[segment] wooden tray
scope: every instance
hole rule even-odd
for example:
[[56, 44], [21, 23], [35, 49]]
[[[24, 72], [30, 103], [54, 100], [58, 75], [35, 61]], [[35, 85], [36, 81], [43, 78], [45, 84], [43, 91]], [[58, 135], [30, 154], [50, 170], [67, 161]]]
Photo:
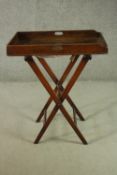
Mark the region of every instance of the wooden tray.
[[75, 30], [76, 31], [53, 31], [29, 32], [17, 32], [13, 38], [9, 43], [7, 46], [7, 53], [8, 55], [17, 56], [39, 55], [67, 55], [86, 54], [98, 54], [107, 53], [108, 49], [107, 50], [107, 45], [101, 33], [97, 32], [94, 30], [83, 30], [79, 31]]

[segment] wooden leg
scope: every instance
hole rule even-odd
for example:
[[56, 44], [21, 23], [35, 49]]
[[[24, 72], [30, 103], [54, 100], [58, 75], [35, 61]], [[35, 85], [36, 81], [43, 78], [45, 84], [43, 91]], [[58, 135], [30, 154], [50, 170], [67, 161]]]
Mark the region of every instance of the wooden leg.
[[[67, 67], [64, 73], [63, 74], [63, 75], [59, 81], [56, 76], [45, 60], [42, 58], [37, 57], [41, 64], [45, 69], [48, 73], [56, 85], [60, 85], [59, 86], [62, 92], [63, 90], [64, 92], [64, 89], [62, 85], [62, 84], [65, 80], [69, 73], [72, 67], [73, 67], [77, 60], [79, 56], [78, 55], [74, 57], [73, 55], [70, 60], [71, 60], [69, 65]], [[76, 112], [79, 117], [82, 121], [84, 121], [84, 117], [83, 116], [79, 110], [76, 106], [75, 104], [71, 99], [69, 95], [68, 94], [66, 98], [68, 102], [73, 109], [75, 109]], [[37, 120], [37, 122], [40, 121], [41, 117], [42, 119], [43, 113], [41, 112]], [[49, 98], [47, 102], [46, 104], [48, 104], [48, 101], [50, 102], [48, 106], [48, 108], [51, 103]], [[47, 105], [45, 105], [42, 111], [44, 110]], [[55, 89], [56, 91], [56, 88]]]
[[88, 144], [86, 140], [78, 128], [74, 123], [72, 119], [66, 110], [63, 106], [60, 106], [60, 108], [62, 112], [64, 115], [64, 116], [75, 132], [79, 137], [81, 140], [83, 144]]
[[75, 125], [77, 126], [77, 122], [75, 109], [73, 107], [73, 117]]
[[44, 123], [46, 123], [47, 117], [47, 110], [45, 110], [44, 113]]
[[54, 109], [52, 110], [51, 115], [50, 115], [42, 129], [38, 135], [35, 141], [35, 143], [38, 143], [45, 131], [54, 117], [58, 109], [60, 109], [64, 116], [76, 133], [84, 144], [87, 144], [87, 142], [83, 136], [80, 131], [76, 126], [72, 120], [70, 116], [66, 110], [63, 106], [62, 103], [65, 99], [68, 94], [75, 83], [75, 82], [81, 73], [89, 59], [92, 57], [88, 56], [84, 56], [81, 61], [73, 75], [67, 85], [60, 98], [57, 97], [55, 92], [51, 87], [40, 70], [37, 66], [32, 57], [28, 57], [25, 59], [28, 63], [41, 82], [52, 98], [55, 102], [56, 104]]

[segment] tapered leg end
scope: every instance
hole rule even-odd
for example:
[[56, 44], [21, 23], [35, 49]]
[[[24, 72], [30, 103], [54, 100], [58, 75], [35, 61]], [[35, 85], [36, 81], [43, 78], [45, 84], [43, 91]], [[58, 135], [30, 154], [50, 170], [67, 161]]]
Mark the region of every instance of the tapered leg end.
[[88, 145], [88, 143], [86, 140], [84, 141], [83, 142], [84, 145]]
[[83, 117], [79, 119], [82, 121], [86, 121], [85, 120]]
[[34, 144], [38, 144], [39, 141], [35, 140], [34, 143]]
[[38, 118], [36, 121], [36, 123], [39, 123], [40, 122]]

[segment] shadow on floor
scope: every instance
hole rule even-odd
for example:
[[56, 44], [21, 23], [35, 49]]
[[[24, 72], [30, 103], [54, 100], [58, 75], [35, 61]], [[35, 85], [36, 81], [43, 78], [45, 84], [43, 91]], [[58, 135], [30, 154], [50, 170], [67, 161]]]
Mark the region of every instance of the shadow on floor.
[[[112, 108], [116, 106], [117, 104], [117, 100], [113, 101], [110, 101], [109, 104], [105, 104], [104, 108], [103, 106], [102, 108], [100, 102], [101, 102], [103, 101], [98, 101], [98, 102], [94, 104], [93, 102], [92, 107], [93, 109], [93, 105], [96, 105], [101, 108], [95, 111], [95, 112], [91, 114], [86, 117], [86, 120], [92, 117], [95, 117], [99, 114], [105, 111], [107, 111]], [[91, 104], [90, 103], [90, 105], [91, 105]]]

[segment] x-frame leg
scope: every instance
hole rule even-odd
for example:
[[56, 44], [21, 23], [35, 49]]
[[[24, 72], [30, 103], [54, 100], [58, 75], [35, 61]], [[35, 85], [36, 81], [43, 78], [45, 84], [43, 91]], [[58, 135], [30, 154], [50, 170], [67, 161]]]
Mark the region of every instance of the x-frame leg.
[[[59, 81], [55, 74], [45, 60], [45, 59], [38, 57], [37, 57], [39, 61], [44, 68], [48, 73], [56, 85], [55, 92], [56, 92], [58, 88], [59, 88], [59, 89], [61, 92], [65, 90], [64, 89], [62, 85], [62, 84], [65, 80], [72, 68], [76, 62], [79, 56], [78, 55], [76, 56], [71, 56], [70, 61], [70, 62], [64, 72], [61, 78], [60, 79]], [[79, 117], [82, 121], [84, 121], [84, 117], [83, 116], [79, 110], [76, 106], [74, 102], [73, 102], [69, 96], [68, 94], [66, 98], [66, 99], [70, 105], [73, 109], [74, 113], [76, 112]], [[39, 122], [43, 116], [45, 111], [47, 111], [48, 108], [52, 101], [52, 100], [51, 96], [47, 101], [47, 102], [41, 112], [37, 120], [37, 122]]]
[[62, 102], [64, 101], [72, 87], [84, 68], [89, 59], [91, 59], [92, 58], [88, 55], [85, 56], [84, 55], [80, 63], [76, 69], [76, 70], [68, 83], [62, 94], [60, 98], [57, 97], [55, 92], [51, 87], [40, 70], [37, 66], [32, 57], [30, 56], [25, 59], [28, 63], [37, 76], [38, 78], [41, 82], [52, 98], [55, 102], [56, 104], [53, 109], [50, 115], [42, 128], [37, 137], [34, 143], [38, 143], [41, 138], [55, 115], [59, 108], [63, 114], [63, 115], [69, 123], [79, 137], [85, 145], [87, 142], [82, 134], [78, 128], [74, 123], [72, 119], [64, 107], [63, 108]]

